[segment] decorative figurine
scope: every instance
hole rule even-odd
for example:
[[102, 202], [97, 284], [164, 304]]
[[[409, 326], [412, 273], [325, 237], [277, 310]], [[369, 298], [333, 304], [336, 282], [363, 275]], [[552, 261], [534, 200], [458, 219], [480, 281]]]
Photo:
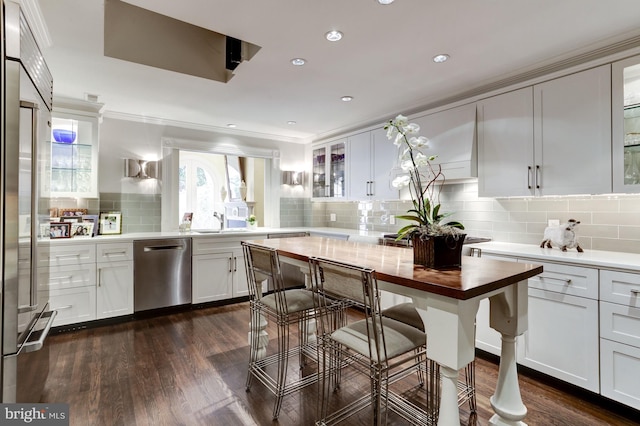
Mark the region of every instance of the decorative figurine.
[[562, 224], [558, 226], [549, 226], [544, 229], [544, 239], [540, 245], [541, 249], [545, 247], [552, 248], [552, 244], [559, 247], [564, 253], [568, 249], [575, 248], [579, 252], [583, 252], [583, 250], [579, 245], [577, 237], [574, 230], [575, 228], [581, 222], [574, 219], [569, 219], [567, 223]]

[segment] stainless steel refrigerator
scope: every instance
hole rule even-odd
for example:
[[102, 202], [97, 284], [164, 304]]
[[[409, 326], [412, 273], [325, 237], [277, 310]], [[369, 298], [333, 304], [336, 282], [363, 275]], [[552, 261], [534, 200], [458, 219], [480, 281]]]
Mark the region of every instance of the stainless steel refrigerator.
[[48, 310], [48, 292], [38, 291], [35, 272], [37, 267], [36, 250], [38, 232], [38, 147], [50, 138], [50, 115], [52, 104], [52, 77], [18, 4], [8, 0], [3, 0], [2, 5], [2, 105], [1, 126], [2, 134], [0, 155], [1, 163], [0, 182], [2, 194], [0, 200], [0, 231], [1, 239], [0, 262], [2, 266], [2, 284], [0, 288], [2, 360], [0, 364], [1, 389], [1, 402], [39, 402], [49, 369], [48, 350], [44, 343], [56, 313]]

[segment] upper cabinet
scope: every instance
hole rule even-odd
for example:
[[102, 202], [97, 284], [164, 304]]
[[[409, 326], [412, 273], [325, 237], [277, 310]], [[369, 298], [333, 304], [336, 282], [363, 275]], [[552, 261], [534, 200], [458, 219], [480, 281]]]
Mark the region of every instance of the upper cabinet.
[[534, 163], [533, 134], [533, 87], [527, 87], [522, 89], [485, 99], [478, 103], [477, 109], [478, 115], [478, 192], [480, 196], [487, 197], [512, 196], [526, 196], [532, 194], [531, 179], [531, 168]]
[[456, 180], [477, 177], [476, 121], [476, 103], [471, 103], [431, 114], [412, 118], [408, 121], [421, 125], [419, 135], [427, 137], [429, 141], [428, 148], [423, 152], [427, 155], [436, 155], [437, 157], [432, 164], [441, 166], [446, 180]]
[[98, 159], [99, 123], [102, 104], [75, 102], [71, 105], [63, 102], [57, 102], [54, 98], [54, 109], [52, 113], [51, 138], [49, 144], [45, 148], [47, 161], [42, 165], [43, 171], [41, 180], [42, 196], [51, 198], [58, 197], [98, 198]]
[[346, 196], [345, 166], [346, 138], [329, 143], [318, 145], [313, 147], [312, 155], [313, 159], [312, 178], [312, 196], [315, 198], [333, 198], [342, 199]]
[[640, 192], [640, 55], [614, 63], [612, 67], [612, 133], [613, 139], [612, 143], [613, 153], [613, 192]]
[[[479, 183], [479, 196], [508, 196], [590, 194], [611, 193], [611, 65], [605, 65], [480, 101], [478, 107], [479, 129], [478, 135]], [[582, 173], [576, 172], [578, 166]]]
[[397, 147], [386, 136], [386, 130], [381, 128], [376, 130], [361, 133], [349, 137], [347, 142], [348, 150], [348, 198], [355, 200], [365, 200], [371, 198], [378, 200], [399, 200], [399, 191], [391, 185], [392, 178], [397, 156]]

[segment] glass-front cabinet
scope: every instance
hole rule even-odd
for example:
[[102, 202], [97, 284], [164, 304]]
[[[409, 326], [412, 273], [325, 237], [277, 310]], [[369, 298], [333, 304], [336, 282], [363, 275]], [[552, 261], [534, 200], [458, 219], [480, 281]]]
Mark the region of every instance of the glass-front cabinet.
[[48, 164], [44, 164], [41, 183], [43, 196], [52, 198], [61, 197], [88, 198], [98, 198], [98, 137], [99, 116], [93, 113], [79, 114], [57, 111], [54, 103], [54, 110], [52, 114], [50, 143], [47, 149]]
[[613, 192], [640, 192], [640, 55], [614, 63], [612, 69], [612, 81], [613, 155]]
[[344, 198], [346, 194], [345, 189], [345, 155], [346, 141], [343, 139], [337, 141], [313, 147], [312, 194], [313, 198]]

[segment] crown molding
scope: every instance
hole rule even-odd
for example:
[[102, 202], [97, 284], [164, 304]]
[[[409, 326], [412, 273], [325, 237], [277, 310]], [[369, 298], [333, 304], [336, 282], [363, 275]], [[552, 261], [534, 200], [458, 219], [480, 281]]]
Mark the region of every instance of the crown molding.
[[20, 0], [21, 9], [33, 33], [37, 43], [40, 49], [48, 48], [52, 46], [53, 42], [45, 20], [37, 0]]

